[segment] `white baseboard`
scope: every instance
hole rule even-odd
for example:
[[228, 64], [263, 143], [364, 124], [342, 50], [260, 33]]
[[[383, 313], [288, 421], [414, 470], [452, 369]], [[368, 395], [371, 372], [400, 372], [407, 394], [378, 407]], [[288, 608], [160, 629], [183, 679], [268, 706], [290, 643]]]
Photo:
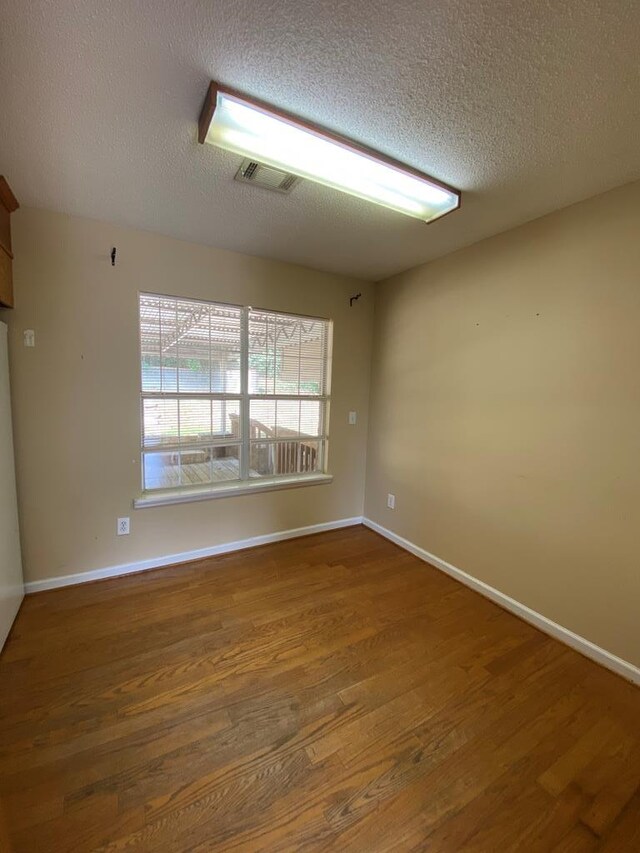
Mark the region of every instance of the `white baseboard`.
[[429, 564], [437, 568], [548, 634], [579, 652], [590, 659], [632, 682], [640, 685], [640, 668], [620, 658], [544, 616], [489, 585], [423, 549], [411, 542], [365, 517], [361, 520], [363, 524]]
[[271, 543], [361, 524], [363, 519], [358, 516], [263, 535], [184, 552], [161, 556], [139, 561], [73, 574], [25, 583], [25, 592], [29, 594], [51, 589], [125, 575], [196, 560]]

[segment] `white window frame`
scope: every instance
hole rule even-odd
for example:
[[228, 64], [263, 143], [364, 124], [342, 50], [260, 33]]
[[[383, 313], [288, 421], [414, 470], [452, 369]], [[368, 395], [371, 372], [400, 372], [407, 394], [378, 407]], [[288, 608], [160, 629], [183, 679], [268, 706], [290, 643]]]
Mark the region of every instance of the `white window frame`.
[[[328, 473], [329, 417], [331, 398], [331, 378], [333, 323], [330, 319], [216, 301], [163, 294], [140, 292], [138, 296], [138, 311], [141, 295], [177, 300], [183, 302], [208, 303], [215, 306], [239, 308], [241, 316], [240, 335], [240, 391], [236, 393], [216, 392], [144, 391], [142, 387], [142, 348], [140, 314], [138, 318], [139, 342], [140, 426], [141, 494], [133, 500], [135, 509], [173, 503], [189, 502], [312, 485], [331, 483], [334, 477]], [[240, 401], [240, 413], [241, 427], [239, 440], [225, 442], [240, 447], [240, 479], [196, 486], [176, 486], [163, 489], [144, 490], [144, 453], [149, 451], [144, 445], [143, 407], [145, 399], [177, 399], [181, 398]], [[325, 393], [320, 395], [302, 394], [249, 394], [249, 317], [251, 311], [317, 321], [327, 324], [326, 349], [323, 360], [323, 388]], [[322, 403], [323, 421], [321, 434], [318, 438], [320, 456], [317, 472], [276, 475], [272, 477], [250, 478], [249, 471], [251, 443], [250, 413], [252, 400], [265, 401], [314, 401]], [[259, 443], [277, 444], [288, 439], [262, 438]], [[166, 451], [181, 449], [165, 446]]]

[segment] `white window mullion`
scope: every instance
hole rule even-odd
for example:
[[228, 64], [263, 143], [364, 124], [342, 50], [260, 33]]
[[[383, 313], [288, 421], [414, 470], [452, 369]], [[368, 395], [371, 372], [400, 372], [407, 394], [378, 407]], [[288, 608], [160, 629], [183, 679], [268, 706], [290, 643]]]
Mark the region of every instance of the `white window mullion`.
[[[209, 453], [209, 469], [211, 482], [213, 480], [214, 465], [213, 458], [213, 442], [211, 443]], [[213, 418], [213, 399], [209, 399], [209, 412], [210, 434], [214, 435]], [[211, 352], [211, 345], [209, 345], [210, 382], [210, 389], [211, 387], [211, 367], [212, 363]], [[226, 418], [226, 409], [224, 414]], [[209, 324], [209, 330], [210, 328], [210, 322]]]
[[159, 360], [160, 382], [160, 391], [162, 392], [165, 390], [164, 385], [164, 359], [162, 346], [163, 342], [162, 310], [162, 300], [158, 298], [158, 326], [159, 330], [158, 339], [159, 344], [158, 348]]
[[[179, 448], [182, 444], [181, 437], [180, 408], [180, 371], [179, 367], [180, 363], [179, 358], [179, 322], [178, 303], [176, 300], [175, 307], [175, 339], [176, 381], [176, 397], [177, 419], [177, 443]], [[179, 449], [172, 454], [176, 457], [178, 474], [178, 482], [182, 486], [182, 458]]]
[[179, 394], [181, 390], [180, 386], [179, 353], [179, 321], [178, 302], [176, 299], [175, 306], [175, 349], [176, 371], [176, 393]]
[[141, 394], [140, 403], [140, 412], [141, 434], [141, 452], [140, 456], [141, 460], [141, 482], [143, 492], [146, 488], [145, 479], [145, 437], [146, 439], [144, 423], [144, 396]]
[[242, 447], [240, 465], [240, 479], [249, 480], [250, 460], [250, 412], [249, 389], [249, 309], [243, 308], [241, 314], [241, 351], [240, 378], [241, 382], [240, 427], [240, 436]]
[[297, 388], [297, 392], [299, 396], [301, 393], [301, 389], [300, 387], [302, 375], [302, 322], [300, 322], [298, 330], [298, 353]]
[[[209, 364], [209, 391], [213, 393], [214, 387], [213, 374], [214, 366], [212, 352], [212, 333], [211, 326], [212, 320], [211, 313], [211, 309], [209, 306], [208, 315], [208, 342]], [[225, 389], [226, 391], [226, 384]]]

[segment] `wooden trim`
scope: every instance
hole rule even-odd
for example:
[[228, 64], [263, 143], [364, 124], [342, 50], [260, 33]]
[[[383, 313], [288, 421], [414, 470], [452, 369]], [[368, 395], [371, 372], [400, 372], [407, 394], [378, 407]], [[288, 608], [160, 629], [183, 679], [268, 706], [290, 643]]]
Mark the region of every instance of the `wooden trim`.
[[[450, 185], [378, 151], [309, 121], [300, 118], [284, 110], [275, 107], [263, 101], [247, 96], [241, 92], [211, 81], [200, 116], [198, 126], [198, 138], [200, 143], [204, 143], [215, 111], [218, 92], [228, 95], [297, 126], [318, 135], [405, 173], [411, 174], [455, 195], [458, 200], [457, 206], [447, 213], [459, 208], [461, 201], [461, 191]], [[439, 216], [429, 221], [436, 221], [443, 216]]]
[[208, 89], [198, 122], [198, 143], [204, 144], [215, 110], [217, 102], [218, 84], [211, 80]]
[[20, 206], [8, 183], [4, 176], [0, 175], [0, 202], [9, 213], [13, 213]]
[[5, 251], [3, 247], [0, 247], [0, 308], [14, 308], [14, 302], [13, 283], [12, 262], [11, 255]]
[[[13, 257], [11, 235], [11, 215], [19, 206], [17, 201], [5, 177], [0, 175], [0, 249], [11, 261]], [[1, 272], [0, 287], [0, 303], [4, 307], [13, 307], [11, 264], [7, 265], [4, 255], [0, 255], [0, 268]]]

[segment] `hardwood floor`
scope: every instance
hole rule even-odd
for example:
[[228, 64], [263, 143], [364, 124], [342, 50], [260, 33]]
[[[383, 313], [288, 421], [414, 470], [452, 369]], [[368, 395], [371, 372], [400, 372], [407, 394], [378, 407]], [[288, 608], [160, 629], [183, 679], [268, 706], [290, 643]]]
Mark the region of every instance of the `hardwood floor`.
[[640, 691], [364, 528], [354, 527], [157, 571], [38, 594], [27, 598], [0, 661], [0, 794], [14, 851], [25, 851], [353, 851], [640, 851]]

